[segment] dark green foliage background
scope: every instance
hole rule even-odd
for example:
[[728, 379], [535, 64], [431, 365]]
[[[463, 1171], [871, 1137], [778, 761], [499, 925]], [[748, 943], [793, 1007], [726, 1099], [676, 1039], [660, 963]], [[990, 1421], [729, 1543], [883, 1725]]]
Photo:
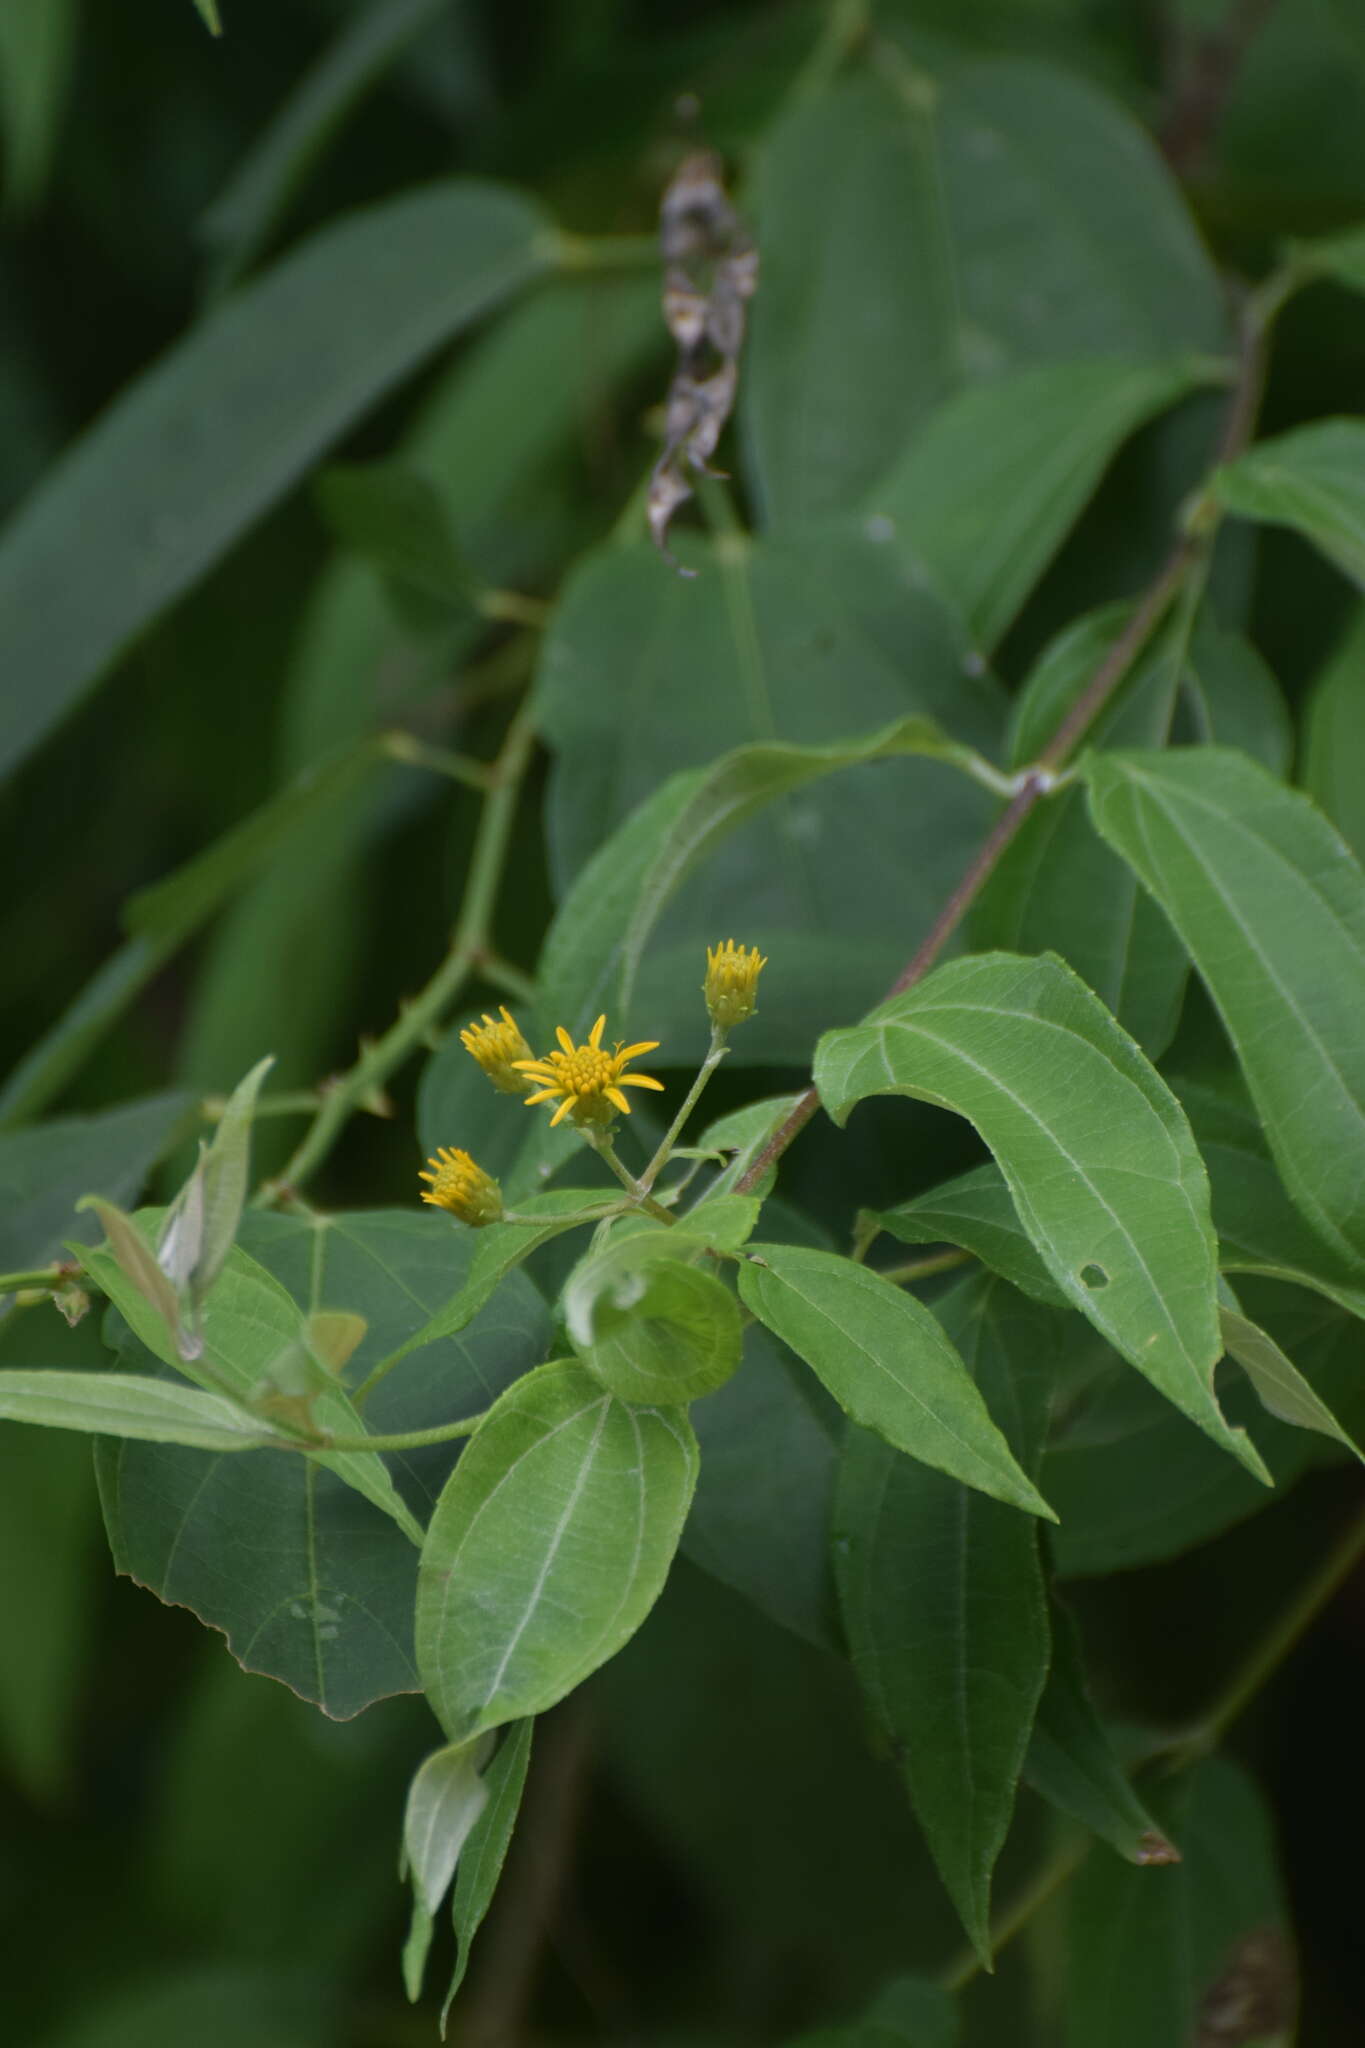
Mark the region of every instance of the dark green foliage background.
[[[199, 561], [0, 792], [0, 1071], [14, 1068], [125, 939], [122, 906], [197, 854], [332, 748], [400, 720], [480, 758], [496, 751], [532, 641], [460, 596], [450, 563], [479, 585], [565, 598], [541, 672], [543, 731], [500, 897], [499, 943], [532, 968], [553, 903], [608, 831], [673, 770], [766, 734], [738, 651], [733, 606], [751, 604], [773, 652], [768, 716], [782, 737], [815, 743], [862, 733], [912, 709], [1003, 760], [1006, 708], [1052, 636], [1095, 607], [1131, 597], [1161, 558], [1180, 500], [1209, 460], [1221, 401], [1207, 373], [1228, 332], [1212, 274], [1146, 156], [1116, 171], [1097, 144], [1062, 166], [1061, 187], [1031, 186], [1032, 154], [1082, 84], [1166, 136], [1197, 227], [1220, 265], [1257, 278], [1285, 238], [1322, 237], [1365, 220], [1365, 37], [1353, 0], [1285, 0], [1270, 14], [1193, 143], [1181, 125], [1196, 41], [1227, 12], [1212, 0], [891, 0], [879, 13], [892, 40], [933, 54], [969, 212], [972, 109], [1016, 134], [1019, 157], [988, 191], [1004, 211], [976, 300], [944, 320], [924, 222], [911, 222], [904, 274], [884, 277], [871, 260], [905, 169], [884, 86], [850, 82], [786, 105], [833, 11], [810, 0], [222, 0], [225, 35], [212, 41], [187, 0], [0, 0], [0, 499], [9, 513], [103, 409], [224, 295], [351, 209], [470, 172], [514, 187], [576, 234], [645, 234], [688, 130], [676, 107], [695, 94], [703, 138], [730, 153], [742, 194], [771, 169], [756, 147], [781, 107], [791, 214], [770, 221], [780, 257], [755, 306], [750, 359], [763, 368], [727, 444], [741, 512], [768, 529], [742, 571], [695, 525], [678, 542], [699, 583], [675, 582], [642, 541], [576, 565], [609, 534], [649, 466], [671, 356], [648, 267], [532, 289], [488, 326], [396, 340], [387, 278], [363, 335], [305, 291], [321, 345], [393, 360], [262, 477], [284, 431], [271, 427], [235, 524], [229, 506], [175, 506], [173, 515], [220, 521]], [[412, 2011], [397, 1976], [404, 1899], [392, 1868], [407, 1778], [434, 1739], [424, 1705], [389, 1697], [355, 1720], [330, 1722], [281, 1686], [243, 1673], [187, 1612], [162, 1607], [108, 1570], [89, 1446], [79, 1437], [0, 1424], [0, 2008], [7, 2037], [39, 2048], [404, 2048], [433, 2038], [437, 2000]], [[645, 2041], [661, 2048], [780, 2042], [863, 2013], [888, 1977], [946, 1964], [961, 1933], [846, 1663], [829, 1655], [834, 1609], [822, 1532], [835, 1485], [834, 1421], [759, 1330], [744, 1373], [698, 1414], [703, 1487], [666, 1595], [639, 1635], [583, 1696], [588, 1763], [561, 1902], [530, 1977], [519, 2041]], [[273, 1049], [272, 1088], [299, 1089], [346, 1065], [431, 973], [458, 904], [478, 804], [438, 779], [360, 769], [340, 804], [318, 804], [187, 942], [153, 959], [138, 997], [63, 1083], [56, 1110], [74, 1160], [71, 1199], [91, 1183], [80, 1126], [65, 1121], [146, 1097], [111, 1137], [101, 1187], [129, 1204], [149, 1167], [159, 1200], [184, 1172], [194, 1103]], [[1201, 1704], [1329, 1545], [1360, 1486], [1316, 1444], [1230, 1399], [1285, 1490], [1253, 1519], [1260, 1490], [1134, 1375], [1089, 1415], [1118, 1447], [1111, 1470], [1075, 1442], [1052, 1445], [1038, 1483], [1065, 1523], [1055, 1553], [1103, 1706], [1117, 1721], [1178, 1724]], [[856, 769], [810, 805], [830, 850], [793, 883], [750, 825], [660, 930], [633, 1019], [680, 1069], [705, 1047], [695, 994], [698, 941], [733, 928], [774, 954], [761, 1018], [713, 1092], [714, 1111], [801, 1085], [816, 1032], [874, 1001], [925, 928], [990, 817], [990, 802], [935, 763], [915, 763], [912, 804]], [[951, 590], [968, 624], [947, 615], [835, 515], [883, 480], [888, 456], [956, 382], [972, 328], [992, 323], [1012, 366], [1114, 353], [1181, 358], [1171, 390], [1096, 396], [1095, 457], [1072, 477], [1055, 553]], [[1122, 746], [1200, 735], [1297, 766], [1358, 852], [1365, 850], [1363, 641], [1348, 579], [1297, 533], [1232, 525], [1220, 543], [1213, 588], [1225, 623], [1246, 639], [1204, 637], [1184, 692], [1145, 669], [1112, 734]], [[1359, 2041], [1365, 1986], [1355, 1909], [1365, 1606], [1357, 1583], [1269, 1689], [1235, 1740], [1269, 1798], [1301, 1953], [1307, 2044]], [[919, 1103], [858, 1112], [842, 1137], [822, 1120], [783, 1168], [795, 1241], [845, 1243], [856, 1206], [889, 1210], [981, 1159], [966, 1125]], [[1273, 1172], [1238, 1105], [1198, 1094], [1227, 1060], [1219, 1026], [1176, 957], [1131, 1016], [1103, 960], [1076, 960], [1184, 1095], [1226, 1240], [1240, 1189]], [[500, 1170], [502, 1136], [456, 1055], [411, 1064], [392, 1083], [394, 1121], [358, 1119], [316, 1189], [330, 1207], [412, 1205], [419, 1141], [465, 1143]], [[1062, 1922], [1055, 1912], [963, 2001], [963, 2048], [1177, 2048], [1156, 2035], [1063, 2032], [1097, 1995], [1093, 1970], [1059, 1982]], [[1322, 285], [1289, 306], [1277, 335], [1262, 431], [1362, 411], [1365, 298]], [[1362, 1415], [1358, 1322], [1267, 1280], [1238, 1282], [1246, 1309]], [[1056, 252], [1078, 184], [1111, 178], [1115, 245], [1082, 251], [1094, 285], [1081, 314], [1034, 303], [1009, 264]], [[943, 504], [970, 528], [981, 498], [950, 447], [926, 505], [910, 483], [867, 505], [961, 566]], [[48, 1308], [0, 1323], [0, 1362], [95, 1368], [105, 1356], [94, 1318], [69, 1333]], [[1031, 951], [1057, 943], [1058, 899], [1007, 874], [979, 912], [979, 942]], [[17, 721], [41, 722], [85, 617], [61, 615], [0, 681]], [[1182, 1796], [1192, 1838], [1259, 1842], [1261, 1811], [1223, 1763]], [[771, 1431], [783, 1479], [734, 1527], [722, 1425]], [[783, 382], [804, 249], [820, 268], [819, 385], [799, 395]], [[2, 1267], [51, 1258], [66, 1226], [25, 1198], [1, 1218]], [[997, 1875], [1007, 1897], [1044, 1854], [1052, 1824], [1042, 1800], [1025, 1793]], [[515, 1932], [496, 1907], [470, 1982], [476, 2011], [518, 1967]], [[413, 226], [393, 265], [424, 298], [445, 218]], [[840, 181], [838, 146], [887, 124], [886, 162], [866, 186]], [[359, 514], [318, 469], [332, 463], [398, 465]], [[932, 2019], [904, 2008], [833, 2043], [933, 2042]], [[121, 507], [94, 507], [69, 546], [109, 548], [116, 614]], [[351, 64], [355, 92], [311, 126], [303, 80]], [[1008, 477], [1023, 503], [1048, 443], [1046, 393]], [[537, 1828], [551, 1826], [533, 1796], [507, 1888], [526, 1899]], [[798, 462], [784, 431], [790, 407], [832, 414]], [[287, 425], [319, 401], [303, 329]], [[1021, 760], [1052, 721], [1035, 697], [1015, 711]], [[1003, 61], [954, 114], [954, 79], [983, 55]], [[1108, 1930], [1132, 1899], [1088, 1896], [1075, 1909]], [[256, 1163], [277, 1168], [292, 1126], [262, 1126]], [[866, 888], [864, 861], [896, 867], [900, 901]], [[1332, 692], [1305, 743], [1302, 711], [1329, 668]], [[177, 910], [145, 905], [152, 952]], [[1053, 67], [1019, 92], [1012, 59]], [[940, 1212], [906, 1240], [939, 1242]]]

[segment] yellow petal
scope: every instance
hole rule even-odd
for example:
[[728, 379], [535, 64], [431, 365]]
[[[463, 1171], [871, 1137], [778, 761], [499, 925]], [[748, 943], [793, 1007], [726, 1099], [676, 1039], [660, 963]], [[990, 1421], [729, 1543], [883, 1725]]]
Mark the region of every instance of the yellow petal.
[[571, 1055], [575, 1049], [573, 1040], [563, 1026], [558, 1026], [556, 1030], [556, 1036], [564, 1052]]
[[623, 1087], [639, 1086], [660, 1092], [664, 1092], [665, 1084], [655, 1078], [643, 1075], [628, 1075], [621, 1077], [619, 1085]]
[[661, 1042], [657, 1041], [641, 1042], [619, 1050], [616, 1057], [623, 1062], [658, 1048]]
[[624, 1113], [630, 1113], [630, 1105], [618, 1088], [614, 1086], [607, 1086], [602, 1092], [607, 1100]]
[[591, 1048], [596, 1049], [600, 1048], [601, 1039], [606, 1020], [605, 1012], [596, 1021], [589, 1035], [588, 1044]]
[[555, 1113], [551, 1120], [551, 1128], [557, 1126], [561, 1121], [574, 1107], [577, 1099], [574, 1095], [568, 1094]]
[[535, 1106], [546, 1101], [554, 1099], [562, 1092], [558, 1087], [549, 1086], [534, 1094], [524, 1098], [526, 1106]]

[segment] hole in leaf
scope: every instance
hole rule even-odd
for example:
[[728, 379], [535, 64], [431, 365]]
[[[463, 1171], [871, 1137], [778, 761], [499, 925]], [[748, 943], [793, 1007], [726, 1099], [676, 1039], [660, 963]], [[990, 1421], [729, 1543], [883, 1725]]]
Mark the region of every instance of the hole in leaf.
[[1110, 1277], [1104, 1268], [1091, 1261], [1081, 1268], [1079, 1277], [1084, 1285], [1092, 1291], [1108, 1286]]

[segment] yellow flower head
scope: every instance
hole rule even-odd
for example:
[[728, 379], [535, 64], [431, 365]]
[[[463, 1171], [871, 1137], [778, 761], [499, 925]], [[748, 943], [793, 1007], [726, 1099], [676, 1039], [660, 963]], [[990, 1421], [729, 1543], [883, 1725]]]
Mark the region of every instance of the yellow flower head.
[[618, 1043], [612, 1053], [600, 1046], [606, 1018], [599, 1015], [586, 1044], [577, 1047], [563, 1026], [556, 1029], [560, 1047], [540, 1060], [524, 1060], [516, 1063], [538, 1092], [527, 1095], [527, 1107], [562, 1097], [551, 1121], [553, 1126], [569, 1115], [578, 1124], [607, 1124], [617, 1110], [629, 1113], [631, 1106], [621, 1090], [631, 1086], [661, 1091], [664, 1084], [647, 1075], [624, 1075], [624, 1068], [632, 1058], [656, 1049], [658, 1041], [642, 1042], [624, 1048]]
[[754, 1014], [756, 986], [759, 973], [768, 962], [755, 948], [748, 951], [728, 938], [724, 943], [707, 949], [707, 973], [703, 988], [710, 1017], [716, 1028], [728, 1029], [745, 1021]]
[[530, 1084], [515, 1068], [515, 1062], [531, 1059], [531, 1049], [505, 1005], [500, 1007], [500, 1022], [484, 1014], [481, 1022], [473, 1023], [459, 1034], [462, 1043], [498, 1090], [511, 1094], [525, 1094]]
[[499, 1221], [504, 1213], [499, 1183], [476, 1164], [468, 1152], [441, 1146], [427, 1164], [432, 1171], [422, 1171], [418, 1177], [433, 1184], [422, 1192], [422, 1201], [447, 1210], [466, 1224], [477, 1228]]

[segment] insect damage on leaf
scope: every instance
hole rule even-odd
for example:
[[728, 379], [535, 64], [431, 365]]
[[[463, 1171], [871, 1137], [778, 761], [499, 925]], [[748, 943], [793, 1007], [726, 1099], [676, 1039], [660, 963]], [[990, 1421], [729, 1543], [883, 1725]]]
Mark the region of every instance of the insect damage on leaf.
[[664, 447], [651, 477], [647, 509], [651, 536], [663, 555], [686, 575], [667, 547], [667, 531], [674, 513], [693, 493], [688, 471], [718, 476], [709, 464], [735, 400], [748, 301], [758, 284], [758, 251], [723, 189], [721, 161], [709, 151], [687, 156], [664, 193], [660, 218], [660, 245], [665, 268], [662, 304], [665, 320], [680, 349], [666, 403]]
[[1254, 1929], [1238, 1945], [1202, 2002], [1196, 2048], [1248, 2048], [1250, 2044], [1279, 2038], [1290, 2023], [1296, 2001], [1294, 1962], [1283, 1933], [1273, 1926]]

